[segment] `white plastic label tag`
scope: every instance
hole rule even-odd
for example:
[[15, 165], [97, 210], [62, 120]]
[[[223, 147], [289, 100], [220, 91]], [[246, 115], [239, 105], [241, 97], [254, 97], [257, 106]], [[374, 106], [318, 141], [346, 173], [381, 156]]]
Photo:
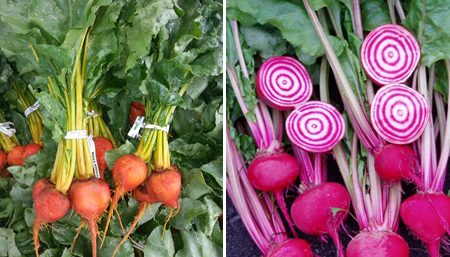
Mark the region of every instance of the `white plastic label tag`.
[[8, 138], [13, 136], [14, 135], [16, 131], [12, 122], [6, 122], [4, 123], [0, 123], [0, 132], [1, 132], [9, 137]]
[[135, 121], [131, 129], [128, 134], [129, 137], [134, 138], [138, 135], [140, 130], [145, 124], [143, 122], [145, 117], [143, 116], [138, 116]]
[[99, 113], [97, 113], [94, 111], [88, 111], [87, 114], [87, 118], [94, 118], [100, 115], [97, 114]]
[[71, 131], [67, 132], [66, 137], [65, 135], [65, 139], [81, 139], [89, 137], [87, 135], [87, 130], [81, 130], [79, 131]]
[[161, 130], [167, 133], [169, 132], [169, 130], [170, 126], [168, 125], [164, 127], [161, 127], [157, 125], [150, 124], [146, 124], [145, 127], [145, 128], [154, 129], [152, 128], [159, 130]]
[[37, 108], [38, 110], [40, 106], [38, 101], [36, 101], [33, 105], [26, 109], [24, 113], [25, 117], [28, 117], [29, 114], [37, 110]]
[[91, 155], [93, 166], [94, 171], [94, 175], [96, 178], [100, 178], [100, 175], [97, 161], [96, 157], [95, 144], [93, 140], [93, 134], [90, 134], [88, 138], [87, 139], [88, 145]]
[[168, 133], [169, 131], [170, 126], [168, 125], [164, 127], [163, 127], [156, 125], [150, 124], [146, 124], [142, 121], [144, 121], [144, 116], [138, 116], [135, 121], [135, 122], [132, 127], [128, 134], [130, 137], [134, 138], [137, 136], [139, 139], [142, 138], [142, 135], [139, 135], [139, 131], [142, 127], [150, 129], [155, 129], [164, 131]]

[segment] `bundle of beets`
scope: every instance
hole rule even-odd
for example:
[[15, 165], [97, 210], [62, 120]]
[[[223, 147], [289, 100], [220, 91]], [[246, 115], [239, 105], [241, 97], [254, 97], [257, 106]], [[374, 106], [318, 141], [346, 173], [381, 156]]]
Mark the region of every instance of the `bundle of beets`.
[[[253, 69], [258, 61], [240, 30], [250, 31], [249, 27], [239, 26], [236, 19], [241, 19], [238, 12], [230, 12], [227, 35], [228, 47], [227, 74], [231, 96], [227, 108], [227, 191], [235, 207], [250, 235], [265, 256], [316, 256], [306, 241], [299, 239], [297, 229], [307, 234], [321, 236], [329, 235], [335, 243], [338, 256], [360, 257], [367, 256], [385, 257], [392, 256], [406, 257], [411, 253], [408, 244], [398, 233], [400, 216], [411, 233], [426, 244], [430, 256], [438, 257], [441, 242], [449, 231], [450, 217], [450, 198], [443, 192], [444, 182], [450, 148], [450, 109], [445, 113], [443, 94], [434, 89], [436, 78], [434, 63], [429, 70], [421, 63], [421, 47], [413, 34], [401, 25], [387, 24], [374, 28], [364, 38], [358, 1], [354, 1], [351, 11], [354, 31], [353, 40], [361, 40], [357, 55], [362, 68], [357, 75], [348, 73], [348, 60], [342, 60], [341, 53], [336, 53], [336, 41], [329, 36], [328, 19], [336, 26], [330, 7], [323, 9], [314, 4], [315, 12], [310, 6], [311, 1], [304, 0], [301, 7], [291, 3], [284, 3], [295, 9], [304, 10], [323, 47], [325, 55], [318, 62], [320, 66], [318, 87], [314, 88], [310, 74], [301, 62], [291, 56], [277, 56], [263, 59], [255, 75]], [[352, 239], [344, 250], [338, 231], [350, 214], [357, 221], [360, 231], [354, 238], [346, 231]], [[344, 183], [327, 182], [327, 154], [335, 159]], [[417, 193], [402, 202], [402, 181], [415, 185]], [[299, 196], [287, 206], [284, 197], [289, 192]], [[247, 6], [236, 4], [229, 10], [249, 11], [251, 4]], [[340, 95], [329, 97], [330, 87], [336, 87]], [[397, 0], [396, 5], [400, 17], [404, 19], [403, 9]], [[346, 43], [341, 31], [334, 27], [338, 39]], [[446, 70], [450, 72], [450, 61], [444, 60]], [[263, 17], [256, 17], [257, 22], [264, 24]], [[283, 30], [279, 24], [272, 20], [274, 26]], [[335, 78], [330, 80], [329, 67]], [[436, 112], [431, 112], [435, 104]], [[347, 47], [343, 51], [352, 51]], [[258, 150], [252, 149], [252, 143]]]

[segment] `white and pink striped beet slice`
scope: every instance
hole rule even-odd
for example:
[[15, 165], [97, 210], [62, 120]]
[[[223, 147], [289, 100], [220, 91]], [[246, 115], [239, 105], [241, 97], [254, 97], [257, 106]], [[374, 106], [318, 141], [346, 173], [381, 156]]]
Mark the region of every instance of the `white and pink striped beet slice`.
[[271, 107], [280, 110], [290, 110], [299, 105], [308, 101], [312, 94], [313, 88], [311, 79], [306, 69], [300, 62], [293, 58], [284, 56], [279, 57], [273, 57], [264, 62], [262, 66], [259, 68], [256, 79], [256, 87], [257, 93], [261, 100]]
[[345, 131], [345, 123], [343, 118], [336, 108], [329, 104], [318, 101], [311, 101], [300, 106], [291, 112], [286, 121], [286, 128], [287, 134], [292, 143], [309, 152], [318, 153], [328, 152], [343, 138]]
[[361, 63], [366, 73], [370, 78], [374, 82], [380, 86], [405, 82], [412, 74], [419, 63], [421, 54], [419, 45], [413, 34], [403, 27], [399, 25], [391, 24], [387, 24], [378, 27], [371, 31], [365, 39], [361, 47]]
[[408, 144], [413, 142], [421, 136], [430, 118], [430, 111], [429, 106], [425, 98], [415, 90], [403, 84], [393, 84], [382, 87], [376, 94], [373, 100], [370, 112], [372, 124], [379, 135], [387, 141], [394, 144]]

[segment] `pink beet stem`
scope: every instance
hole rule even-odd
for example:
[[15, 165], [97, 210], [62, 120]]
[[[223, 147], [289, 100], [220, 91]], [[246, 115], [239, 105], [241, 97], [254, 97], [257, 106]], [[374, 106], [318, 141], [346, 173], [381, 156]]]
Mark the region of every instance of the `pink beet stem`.
[[275, 242], [283, 241], [287, 239], [285, 232], [284, 225], [280, 219], [277, 211], [272, 212], [268, 212], [267, 209], [275, 209], [274, 204], [267, 204], [267, 208], [263, 207], [264, 203], [258, 196], [248, 179], [245, 163], [242, 155], [238, 153], [235, 142], [230, 139], [229, 128], [226, 123], [227, 139], [227, 156], [226, 160], [227, 164], [227, 190], [246, 228], [253, 240], [261, 251], [265, 254], [270, 250], [270, 243], [275, 235]]
[[[433, 133], [433, 126], [432, 122], [428, 122], [428, 123], [421, 137], [420, 136], [421, 142], [420, 154], [421, 159], [420, 162], [422, 169], [422, 173], [423, 177], [422, 179], [425, 191], [426, 190], [432, 189], [432, 184], [436, 169], [436, 154], [435, 150], [433, 151], [434, 146]], [[426, 70], [425, 66], [420, 66], [418, 69], [418, 92], [423, 95], [430, 106], [430, 100], [428, 96], [427, 82], [426, 77]]]
[[307, 152], [296, 146], [293, 147], [294, 155], [296, 158], [300, 168], [300, 175], [301, 181], [306, 183], [306, 186], [309, 186], [309, 184], [313, 184], [314, 178], [314, 169], [309, 156], [308, 152]]
[[[238, 81], [235, 69], [233, 68], [228, 65], [226, 66], [227, 70], [227, 74], [229, 77], [232, 86], [241, 109], [245, 116], [249, 111], [250, 111], [243, 99], [242, 93], [241, 92], [239, 88]], [[247, 118], [247, 122], [253, 135], [256, 144], [257, 144], [258, 148], [262, 148], [261, 147], [262, 138], [261, 133], [256, 123], [248, 119]]]
[[268, 192], [264, 192], [263, 194], [263, 198], [266, 205], [267, 211], [271, 213], [272, 215], [272, 221], [274, 229], [275, 235], [273, 236], [275, 240], [275, 242], [282, 242], [288, 239], [286, 230], [282, 219], [275, 205], [274, 204], [273, 198], [273, 194]]
[[369, 219], [370, 215], [366, 211], [365, 195], [362, 191], [363, 185], [360, 185], [360, 183], [358, 175], [357, 158], [358, 146], [358, 142], [356, 134], [354, 134], [353, 137], [351, 156], [352, 160], [352, 174], [353, 188], [354, 188], [352, 196], [352, 201], [353, 207], [361, 229], [369, 226]]
[[[348, 80], [330, 43], [315, 12], [311, 8], [307, 0], [302, 0], [310, 17], [314, 27], [325, 49], [327, 58], [332, 69], [333, 69], [340, 94], [353, 126], [357, 131], [359, 130], [364, 133], [357, 133], [361, 141], [368, 150], [379, 147], [380, 143], [373, 129], [370, 124], [364, 111], [356, 97]], [[365, 137], [361, 136], [364, 134]]]
[[314, 182], [316, 186], [317, 185], [318, 185], [326, 182], [327, 178], [327, 167], [325, 159], [325, 155], [322, 153], [317, 153], [315, 154], [314, 155], [314, 163], [315, 177], [316, 177]]
[[[443, 146], [441, 150], [441, 154], [437, 168], [435, 177], [432, 184], [431, 189], [434, 191], [442, 191], [445, 180], [445, 175], [447, 167], [449, 152], [450, 154], [450, 143], [449, 145], [448, 143]], [[443, 130], [444, 136], [444, 142], [450, 142], [450, 104], [448, 105], [447, 114], [447, 119], [445, 129], [445, 133]], [[450, 74], [450, 61], [446, 58], [445, 63], [448, 74]], [[449, 93], [450, 91], [450, 78], [449, 80]]]
[[276, 140], [280, 141], [280, 142], [282, 141], [283, 133], [283, 127], [284, 121], [283, 123], [283, 118], [280, 111], [273, 109], [272, 110], [272, 115], [274, 122], [273, 124], [275, 133], [276, 135]]
[[283, 193], [280, 189], [280, 191], [275, 192], [276, 197], [281, 210], [295, 238], [298, 238], [298, 235], [296, 231], [290, 216], [287, 209], [284, 199]]
[[[269, 112], [265, 104], [260, 101], [259, 102], [253, 111], [256, 118], [256, 123], [248, 119], [247, 119], [256, 143], [260, 150], [269, 150], [269, 152], [280, 151], [281, 147], [276, 144], [272, 144], [276, 137], [275, 129]], [[227, 65], [227, 73], [229, 77], [238, 102], [244, 114], [247, 114], [250, 110], [243, 100], [242, 93], [238, 84], [238, 81], [235, 69], [229, 65]], [[231, 23], [233, 32], [233, 36], [238, 56], [240, 67], [245, 78], [249, 79], [249, 77], [242, 51], [239, 35], [237, 21], [232, 19]], [[282, 128], [282, 125], [278, 126]]]

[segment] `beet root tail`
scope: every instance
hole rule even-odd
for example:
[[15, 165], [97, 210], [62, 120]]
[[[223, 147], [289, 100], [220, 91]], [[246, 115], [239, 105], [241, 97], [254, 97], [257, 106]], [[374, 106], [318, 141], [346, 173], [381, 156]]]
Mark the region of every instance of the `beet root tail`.
[[440, 250], [440, 239], [439, 239], [435, 241], [427, 244], [428, 245], [428, 249], [430, 256], [431, 257], [440, 257], [439, 248]]
[[281, 210], [286, 219], [287, 222], [295, 238], [298, 238], [298, 235], [292, 221], [287, 209], [284, 199], [282, 191], [278, 191], [276, 192], [275, 193], [276, 197]]
[[102, 248], [104, 241], [106, 237], [110, 222], [111, 219], [113, 215], [114, 210], [116, 207], [120, 198], [121, 198], [122, 194], [123, 194], [121, 189], [118, 187], [116, 187], [110, 208], [108, 212], [108, 217], [104, 232], [104, 237], [103, 235], [101, 246], [100, 244], [100, 249]]
[[339, 234], [338, 232], [338, 228], [331, 228], [330, 231], [327, 232], [333, 240], [336, 246], [338, 254], [337, 256], [339, 257], [343, 257], [345, 256], [344, 253], [343, 246], [340, 240]]
[[114, 257], [120, 247], [131, 234], [138, 222], [145, 212], [146, 208], [148, 204], [143, 202], [142, 201], [139, 207], [138, 212], [134, 220], [134, 221], [129, 230], [122, 240], [121, 241], [117, 246], [112, 256], [113, 257]]
[[97, 257], [97, 228], [96, 221], [94, 220], [86, 220], [87, 223], [90, 229], [91, 237], [92, 253], [92, 257]]
[[39, 253], [38, 250], [40, 246], [39, 239], [39, 231], [40, 231], [42, 227], [45, 222], [40, 219], [41, 218], [36, 217], [34, 221], [33, 230], [33, 236], [35, 248], [35, 252], [37, 257], [39, 257]]

